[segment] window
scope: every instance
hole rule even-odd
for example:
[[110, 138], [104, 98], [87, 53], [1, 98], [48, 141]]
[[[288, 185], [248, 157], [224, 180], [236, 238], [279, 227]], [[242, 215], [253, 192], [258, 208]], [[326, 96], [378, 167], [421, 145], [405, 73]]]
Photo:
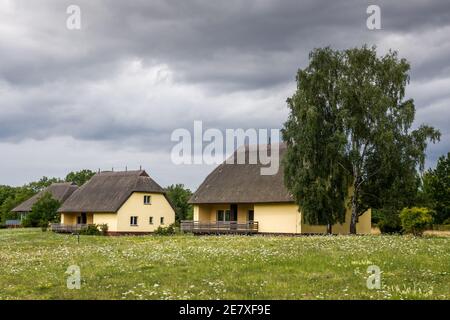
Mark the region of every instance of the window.
[[130, 219], [130, 225], [133, 226], [137, 226], [138, 224], [138, 217], [136, 216], [131, 216]]
[[149, 217], [149, 224], [153, 224], [153, 217]]
[[223, 221], [230, 221], [231, 219], [231, 217], [230, 210], [225, 210], [225, 220]]
[[150, 205], [151, 203], [151, 196], [149, 195], [145, 195], [144, 198], [144, 205]]
[[248, 221], [254, 221], [254, 210], [248, 210]]
[[163, 225], [164, 223], [164, 217], [161, 217], [160, 220], [160, 224]]
[[223, 221], [224, 219], [224, 211], [222, 210], [218, 210], [217, 213], [217, 221]]
[[230, 221], [230, 210], [217, 210], [217, 221]]

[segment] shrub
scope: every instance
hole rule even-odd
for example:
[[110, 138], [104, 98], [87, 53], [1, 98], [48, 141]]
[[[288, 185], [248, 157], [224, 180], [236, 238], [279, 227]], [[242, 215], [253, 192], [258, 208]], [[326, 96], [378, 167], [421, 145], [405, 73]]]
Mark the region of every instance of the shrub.
[[46, 221], [40, 221], [39, 226], [40, 226], [42, 231], [45, 232], [47, 231], [48, 227], [48, 222]]
[[167, 227], [164, 227], [160, 226], [156, 229], [154, 233], [157, 235], [171, 235], [175, 234], [175, 229], [174, 224], [172, 224]]
[[377, 227], [379, 228], [381, 233], [400, 233], [402, 232], [402, 228], [399, 216], [396, 212], [389, 210], [375, 210], [376, 213], [374, 217], [376, 222]]
[[101, 231], [99, 230], [98, 225], [88, 225], [87, 227], [80, 230], [79, 233], [81, 235], [101, 235]]
[[108, 230], [108, 225], [106, 224], [101, 224], [99, 225], [98, 226], [98, 227], [100, 231], [101, 234], [105, 236], [106, 234], [107, 236]]
[[433, 218], [433, 211], [427, 208], [414, 207], [410, 208], [405, 208], [401, 211], [399, 216], [401, 221], [401, 226], [405, 232], [415, 234], [413, 235], [419, 236], [423, 234], [423, 231], [432, 224]]

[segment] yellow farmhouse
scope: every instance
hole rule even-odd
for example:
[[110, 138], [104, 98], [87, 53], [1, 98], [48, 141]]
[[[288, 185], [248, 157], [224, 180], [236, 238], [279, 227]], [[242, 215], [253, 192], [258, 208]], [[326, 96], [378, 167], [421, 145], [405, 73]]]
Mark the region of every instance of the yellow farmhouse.
[[[238, 158], [237, 152], [245, 152], [245, 164], [227, 163], [232, 161], [226, 161], [217, 167], [204, 181], [193, 195], [190, 200], [194, 208], [194, 216], [193, 221], [182, 221], [182, 230], [200, 233], [230, 232], [235, 233], [261, 233], [294, 234], [326, 233], [327, 229], [326, 225], [311, 225], [304, 223], [301, 211], [295, 203], [293, 198], [284, 185], [282, 158], [286, 149], [285, 144], [279, 144], [280, 167], [276, 175], [261, 175], [261, 164], [249, 164], [250, 152], [257, 152], [256, 148], [249, 150], [248, 146], [235, 152], [234, 159]], [[371, 209], [358, 218], [357, 233], [362, 234], [369, 234], [371, 230]], [[336, 224], [332, 226], [332, 232], [336, 234], [348, 234], [351, 210], [348, 209], [344, 224]]]
[[175, 212], [167, 198], [164, 190], [143, 170], [137, 171], [113, 172], [101, 172], [95, 175], [68, 198], [59, 209], [61, 216], [61, 225], [65, 227], [88, 224], [108, 224], [108, 233], [115, 234], [124, 233], [128, 234], [149, 233], [154, 231], [160, 226], [167, 226], [175, 222]]

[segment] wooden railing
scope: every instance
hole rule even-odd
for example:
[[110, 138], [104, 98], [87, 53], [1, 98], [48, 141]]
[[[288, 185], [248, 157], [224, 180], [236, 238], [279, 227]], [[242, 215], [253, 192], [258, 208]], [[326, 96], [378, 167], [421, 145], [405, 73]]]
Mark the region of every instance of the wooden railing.
[[253, 221], [243, 222], [243, 223], [235, 221], [220, 221], [212, 222], [196, 221], [186, 220], [181, 222], [180, 226], [182, 232], [203, 233], [258, 233], [258, 221]]
[[51, 231], [62, 233], [74, 233], [78, 232], [83, 229], [87, 228], [90, 225], [88, 224], [76, 224], [72, 225], [64, 224], [51, 224], [50, 227]]

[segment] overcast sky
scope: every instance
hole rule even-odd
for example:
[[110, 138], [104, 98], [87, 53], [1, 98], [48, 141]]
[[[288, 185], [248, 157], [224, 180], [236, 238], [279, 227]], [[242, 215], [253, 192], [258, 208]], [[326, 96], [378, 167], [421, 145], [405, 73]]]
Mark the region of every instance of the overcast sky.
[[[329, 46], [340, 49], [374, 43], [381, 54], [392, 48], [412, 63], [411, 81], [406, 94], [416, 102], [416, 124], [427, 123], [440, 129], [443, 135], [440, 144], [429, 146], [427, 165], [434, 166], [437, 158], [450, 150], [450, 0], [371, 1], [357, 0], [333, 1], [273, 1], [269, 0], [213, 1], [160, 1], [144, 0], [124, 1], [0, 0], [0, 184], [21, 185], [44, 176], [64, 177], [67, 172], [84, 168], [105, 170], [143, 167], [162, 186], [174, 183], [183, 183], [194, 190], [213, 167], [199, 165], [177, 166], [171, 163], [170, 152], [175, 143], [170, 141], [170, 134], [177, 128], [192, 129], [194, 120], [202, 120], [206, 127], [223, 128], [281, 128], [287, 116], [286, 98], [294, 92], [296, 70], [307, 65], [309, 52], [316, 47]], [[366, 26], [368, 4], [380, 5], [382, 30], [368, 30]], [[81, 30], [70, 30], [66, 28], [67, 6], [75, 4], [81, 8]]]

